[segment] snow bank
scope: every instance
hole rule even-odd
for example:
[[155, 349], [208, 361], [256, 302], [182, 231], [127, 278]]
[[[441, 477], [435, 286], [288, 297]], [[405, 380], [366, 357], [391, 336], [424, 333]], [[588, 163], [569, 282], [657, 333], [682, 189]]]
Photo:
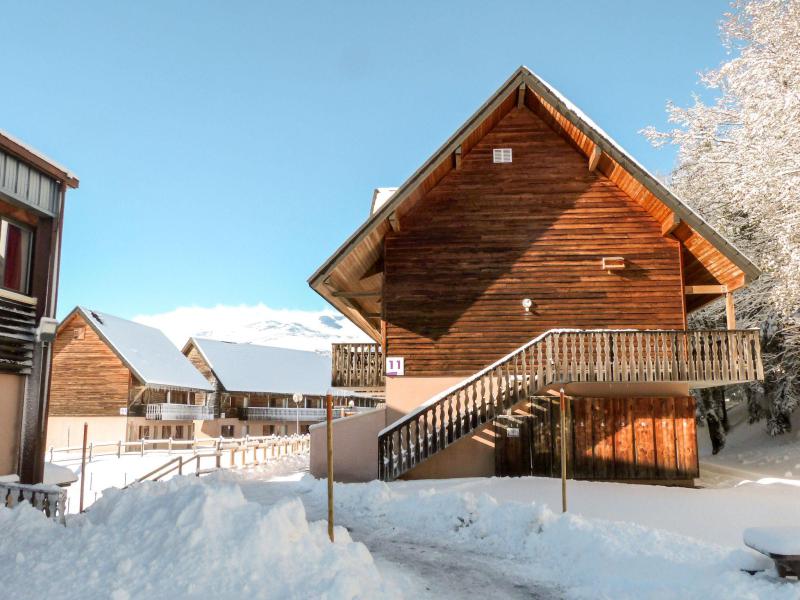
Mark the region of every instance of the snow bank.
[[[734, 550], [682, 535], [637, 524], [555, 513], [543, 504], [499, 501], [487, 494], [441, 491], [434, 487], [411, 489], [401, 492], [379, 481], [367, 484], [337, 484], [335, 492], [336, 503], [342, 513], [355, 515], [384, 530], [385, 535], [406, 537], [410, 541], [439, 544], [452, 550], [504, 556], [538, 580], [565, 589], [567, 596], [575, 598], [697, 598], [703, 600], [741, 598], [800, 599], [800, 584], [776, 582], [764, 576], [752, 577], [739, 571], [742, 567], [769, 566], [744, 550]], [[308, 478], [301, 483], [312, 495], [323, 496], [326, 482]], [[674, 519], [681, 519], [680, 508], [676, 505]]]
[[112, 598], [116, 600], [170, 598], [398, 598], [400, 594], [383, 582], [365, 545], [353, 542], [345, 529], [337, 528], [335, 545], [328, 541], [325, 522], [308, 523], [303, 505], [298, 499], [285, 500], [270, 508], [246, 501], [239, 487], [224, 481], [205, 482], [188, 476], [161, 483], [147, 482], [125, 491], [107, 490], [86, 514], [70, 518], [67, 529], [51, 522], [26, 505], [13, 509], [0, 508], [0, 577], [4, 597]]

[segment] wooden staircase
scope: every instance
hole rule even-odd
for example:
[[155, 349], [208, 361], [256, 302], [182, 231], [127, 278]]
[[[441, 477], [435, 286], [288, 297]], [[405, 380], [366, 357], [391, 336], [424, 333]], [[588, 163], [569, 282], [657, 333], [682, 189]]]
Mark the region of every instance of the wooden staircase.
[[517, 404], [554, 387], [574, 383], [652, 383], [683, 382], [694, 388], [727, 385], [763, 379], [758, 330], [551, 330], [533, 339], [511, 353], [453, 387], [433, 397], [379, 433], [379, 478], [385, 481], [394, 480]]

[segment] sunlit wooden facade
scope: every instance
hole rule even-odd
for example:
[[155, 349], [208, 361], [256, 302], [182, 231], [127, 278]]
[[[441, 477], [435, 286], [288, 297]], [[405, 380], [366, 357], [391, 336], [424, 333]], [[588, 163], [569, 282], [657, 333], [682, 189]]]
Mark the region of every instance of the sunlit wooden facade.
[[[738, 383], [763, 378], [758, 333], [736, 330], [732, 293], [759, 275], [758, 269], [559, 93], [523, 66], [415, 173], [389, 197], [308, 281], [312, 287], [381, 345], [385, 357], [404, 359], [403, 376], [386, 376], [386, 428], [363, 434], [378, 443], [380, 478], [504, 474], [497, 453], [508, 454], [509, 416], [537, 424], [535, 398], [551, 396], [563, 388], [571, 399], [570, 444], [574, 476], [592, 479], [690, 481], [698, 472], [691, 388]], [[623, 468], [582, 468], [616, 446], [603, 417], [589, 420], [591, 414], [628, 415], [613, 408], [618, 401], [635, 410], [640, 426], [628, 449], [636, 459]], [[722, 296], [728, 297], [728, 328], [711, 332], [687, 332], [687, 314]], [[532, 438], [524, 456], [535, 456]], [[550, 427], [550, 440], [561, 435]]]

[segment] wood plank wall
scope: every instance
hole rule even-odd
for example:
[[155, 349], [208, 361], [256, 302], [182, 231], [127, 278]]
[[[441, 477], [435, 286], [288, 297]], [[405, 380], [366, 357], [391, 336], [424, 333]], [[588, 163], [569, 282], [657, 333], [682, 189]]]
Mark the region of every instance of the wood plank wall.
[[[188, 349], [186, 356], [192, 364], [208, 381], [214, 389], [218, 389], [218, 382], [212, 370], [193, 342]], [[198, 405], [202, 405], [206, 403], [206, 397], [208, 395], [204, 392], [196, 392], [194, 395], [194, 403]]]
[[53, 357], [49, 412], [50, 416], [120, 416], [120, 408], [127, 408], [130, 373], [121, 361], [84, 320], [80, 314], [76, 314], [60, 330], [53, 345]]
[[[693, 397], [588, 398], [575, 397], [569, 399], [568, 440], [568, 477], [576, 479], [601, 480], [659, 480], [672, 481], [692, 479], [699, 476], [696, 436], [695, 402]], [[498, 417], [495, 421], [497, 474], [503, 476], [517, 476], [532, 475], [552, 477], [560, 477], [560, 428], [558, 399], [537, 398], [530, 405], [527, 413]], [[520, 436], [507, 437], [509, 426]]]
[[[549, 328], [680, 328], [684, 327], [678, 242], [662, 237], [658, 222], [602, 175], [589, 172], [586, 158], [527, 108], [514, 109], [464, 157], [461, 168], [451, 172], [421, 200], [416, 209], [401, 222], [401, 231], [388, 234], [385, 241], [384, 318], [386, 322], [386, 356], [405, 356], [405, 376], [470, 375]], [[600, 269], [603, 256], [624, 256], [626, 269], [609, 273]], [[492, 164], [492, 149], [501, 147], [513, 150], [512, 164]], [[527, 315], [520, 303], [526, 297], [535, 303]]]

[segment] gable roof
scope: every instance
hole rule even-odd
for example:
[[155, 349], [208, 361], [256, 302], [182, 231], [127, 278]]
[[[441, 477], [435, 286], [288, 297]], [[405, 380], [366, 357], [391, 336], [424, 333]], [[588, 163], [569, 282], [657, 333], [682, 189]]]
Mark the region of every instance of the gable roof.
[[311, 395], [324, 395], [330, 386], [331, 368], [331, 357], [320, 353], [244, 343], [227, 342], [205, 338], [192, 337], [182, 349], [185, 355], [193, 344], [200, 353], [226, 392], [290, 394], [297, 393]]
[[152, 388], [197, 391], [213, 391], [212, 387], [202, 375], [168, 338], [158, 329], [84, 307], [78, 306], [61, 322], [60, 330], [74, 315], [80, 315], [120, 359], [140, 382]]
[[[760, 271], [749, 259], [649, 172], [588, 117], [554, 88], [526, 67], [521, 65], [511, 76], [449, 139], [380, 206], [376, 206], [366, 221], [322, 264], [308, 280], [310, 286], [375, 340], [380, 338], [379, 298], [381, 281], [376, 277], [381, 261], [382, 238], [395, 228], [421, 198], [455, 167], [460, 157], [467, 154], [504, 116], [517, 106], [525, 106], [534, 112], [588, 158], [596, 152], [600, 157], [596, 170], [614, 183], [662, 224], [671, 218], [677, 225], [672, 234], [683, 243], [686, 253], [685, 278], [692, 283], [711, 283], [702, 279], [711, 276], [732, 291], [759, 277]], [[715, 297], [700, 297], [703, 303]], [[699, 306], [686, 306], [690, 311]]]

